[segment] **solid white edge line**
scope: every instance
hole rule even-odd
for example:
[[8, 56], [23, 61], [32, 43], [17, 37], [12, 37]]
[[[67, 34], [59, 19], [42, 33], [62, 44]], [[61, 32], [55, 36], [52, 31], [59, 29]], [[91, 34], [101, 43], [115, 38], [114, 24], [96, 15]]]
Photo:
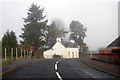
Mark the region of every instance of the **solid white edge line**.
[[60, 80], [62, 80], [62, 79], [59, 73], [57, 71], [56, 74]]

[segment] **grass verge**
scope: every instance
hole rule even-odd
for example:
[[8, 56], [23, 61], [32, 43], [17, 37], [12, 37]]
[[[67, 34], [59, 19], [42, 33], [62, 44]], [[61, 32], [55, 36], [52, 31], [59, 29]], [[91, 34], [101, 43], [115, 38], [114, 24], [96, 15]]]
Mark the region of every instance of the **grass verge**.
[[12, 61], [10, 61], [6, 60], [8, 61], [2, 60], [2, 66], [4, 66], [12, 63]]

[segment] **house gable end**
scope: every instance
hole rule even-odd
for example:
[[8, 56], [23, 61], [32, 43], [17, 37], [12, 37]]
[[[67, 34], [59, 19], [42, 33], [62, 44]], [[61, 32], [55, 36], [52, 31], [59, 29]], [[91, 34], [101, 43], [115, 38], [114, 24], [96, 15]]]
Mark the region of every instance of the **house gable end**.
[[58, 42], [56, 42], [56, 43], [52, 48], [52, 49], [60, 47], [61, 48], [65, 48], [65, 47], [62, 43]]

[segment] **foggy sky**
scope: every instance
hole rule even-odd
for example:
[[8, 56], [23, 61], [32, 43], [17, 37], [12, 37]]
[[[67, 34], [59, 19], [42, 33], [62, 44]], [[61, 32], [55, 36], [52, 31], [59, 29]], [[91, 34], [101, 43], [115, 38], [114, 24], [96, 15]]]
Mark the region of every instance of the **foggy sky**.
[[18, 40], [18, 42], [20, 38], [18, 37], [21, 33], [21, 27], [23, 27], [24, 22], [22, 18], [26, 18], [27, 16], [27, 12], [31, 4], [34, 3], [38, 5], [41, 5], [41, 7], [45, 7], [44, 14], [45, 15], [47, 15], [46, 19], [49, 19], [49, 22], [54, 19], [57, 18], [61, 19], [64, 23], [67, 28], [69, 27], [69, 25], [72, 20], [76, 20], [80, 22], [86, 27], [87, 27], [87, 37], [85, 38], [85, 42], [86, 42], [90, 50], [96, 50], [101, 47], [105, 47], [115, 39], [117, 38], [118, 34], [118, 1], [120, 0], [1, 0], [0, 3], [0, 13], [3, 13], [1, 14], [0, 15], [0, 32], [2, 31], [2, 34], [0, 33], [0, 40], [7, 29], [12, 30], [16, 33]]

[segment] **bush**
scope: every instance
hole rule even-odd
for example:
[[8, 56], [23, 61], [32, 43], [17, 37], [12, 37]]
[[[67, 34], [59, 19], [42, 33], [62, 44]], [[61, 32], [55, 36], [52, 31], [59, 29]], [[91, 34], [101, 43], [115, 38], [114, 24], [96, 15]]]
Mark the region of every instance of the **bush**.
[[61, 56], [59, 55], [54, 54], [53, 57], [54, 58], [61, 58]]
[[43, 49], [39, 49], [40, 50], [36, 50], [34, 53], [33, 57], [36, 58], [43, 58]]

